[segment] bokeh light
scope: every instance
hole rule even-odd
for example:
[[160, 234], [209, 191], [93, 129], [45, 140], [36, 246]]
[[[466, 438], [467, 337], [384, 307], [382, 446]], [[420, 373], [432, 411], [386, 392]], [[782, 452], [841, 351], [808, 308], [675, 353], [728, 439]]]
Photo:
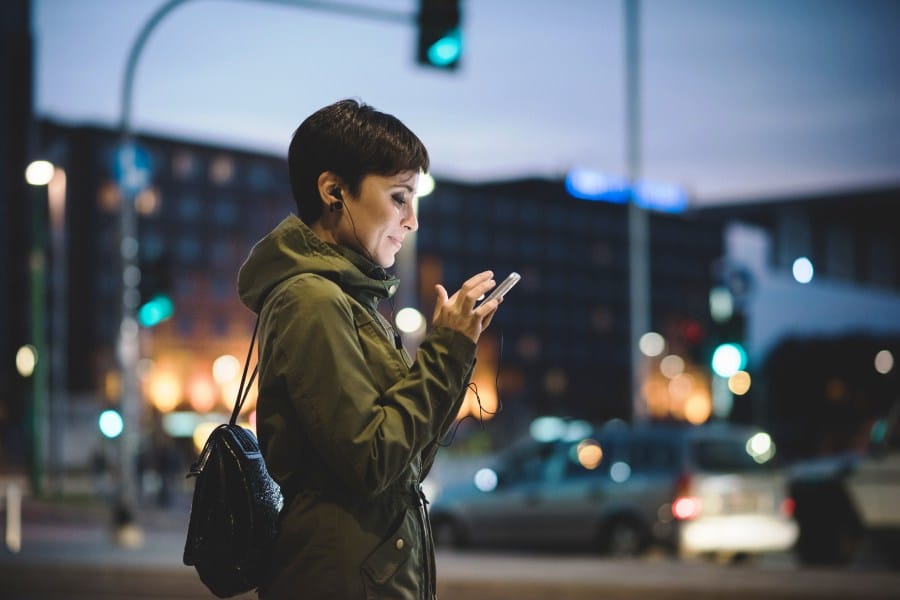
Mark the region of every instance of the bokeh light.
[[15, 360], [17, 371], [22, 377], [30, 377], [33, 373], [38, 360], [38, 356], [37, 349], [32, 345], [28, 344], [19, 348], [16, 354]]
[[406, 307], [399, 310], [395, 317], [395, 324], [403, 333], [415, 333], [425, 328], [426, 321], [421, 312], [414, 308], [410, 307]]
[[53, 177], [54, 171], [54, 165], [46, 160], [37, 160], [32, 162], [26, 167], [25, 178], [28, 184], [35, 186], [47, 185]]
[[799, 257], [793, 262], [792, 269], [793, 276], [796, 281], [802, 284], [808, 283], [812, 281], [814, 274], [814, 270], [812, 262], [807, 257]]
[[667, 378], [672, 379], [683, 373], [685, 368], [685, 361], [679, 356], [672, 354], [661, 359], [659, 367], [661, 372]]
[[124, 431], [124, 423], [120, 414], [114, 410], [110, 409], [102, 412], [99, 417], [98, 422], [99, 429], [104, 436], [108, 438], [116, 438]]
[[892, 371], [894, 364], [894, 358], [892, 353], [889, 350], [885, 349], [878, 352], [875, 357], [874, 364], [877, 372], [884, 375]]
[[728, 379], [728, 389], [734, 394], [739, 396], [747, 393], [751, 386], [751, 377], [747, 371], [739, 370]]
[[647, 332], [639, 338], [639, 349], [645, 356], [652, 357], [660, 356], [665, 348], [665, 341], [662, 335], [656, 332]]
[[599, 443], [593, 439], [586, 439], [577, 444], [577, 457], [579, 462], [585, 469], [592, 470], [596, 469], [601, 463], [603, 456], [603, 452]]
[[148, 395], [152, 404], [162, 413], [168, 413], [175, 409], [181, 399], [182, 391], [182, 386], [180, 380], [174, 373], [163, 371], [151, 375], [148, 387]]

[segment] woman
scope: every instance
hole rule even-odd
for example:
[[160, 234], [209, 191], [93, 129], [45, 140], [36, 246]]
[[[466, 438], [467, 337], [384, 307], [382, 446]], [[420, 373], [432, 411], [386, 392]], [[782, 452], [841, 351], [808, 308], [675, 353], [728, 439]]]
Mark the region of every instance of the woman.
[[303, 122], [293, 136], [287, 159], [297, 211], [256, 244], [238, 275], [241, 300], [259, 316], [260, 398], [257, 411], [257, 428], [267, 467], [286, 495], [280, 534], [275, 544], [269, 576], [260, 589], [261, 598], [346, 599], [379, 598], [428, 599], [436, 597], [432, 539], [420, 483], [431, 466], [441, 438], [459, 410], [474, 363], [476, 343], [494, 315], [500, 301], [475, 303], [496, 284], [489, 270], [472, 277], [452, 296], [439, 284], [432, 326], [412, 361], [389, 322], [376, 310], [380, 300], [393, 296], [399, 282], [383, 270], [393, 265], [406, 235], [419, 227], [412, 205], [420, 172], [429, 169], [428, 153], [419, 139], [399, 120], [353, 100], [344, 100], [317, 111]]

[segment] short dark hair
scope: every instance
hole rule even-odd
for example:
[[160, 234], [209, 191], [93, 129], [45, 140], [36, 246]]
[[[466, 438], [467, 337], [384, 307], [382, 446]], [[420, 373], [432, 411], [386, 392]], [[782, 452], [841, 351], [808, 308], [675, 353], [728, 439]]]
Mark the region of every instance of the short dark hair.
[[305, 119], [293, 134], [288, 153], [288, 167], [292, 192], [298, 211], [299, 218], [308, 224], [315, 222], [321, 215], [322, 205], [318, 189], [318, 179], [322, 172], [330, 171], [336, 174], [352, 195], [358, 194], [362, 179], [371, 174], [390, 176], [405, 171], [427, 171], [429, 167], [428, 153], [422, 141], [396, 117], [376, 110], [372, 107], [354, 99], [345, 99], [320, 109]]

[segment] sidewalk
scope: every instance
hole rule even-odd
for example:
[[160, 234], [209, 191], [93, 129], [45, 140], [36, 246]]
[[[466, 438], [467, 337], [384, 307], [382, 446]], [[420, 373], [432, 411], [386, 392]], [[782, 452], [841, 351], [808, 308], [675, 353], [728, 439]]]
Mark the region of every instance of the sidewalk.
[[[168, 567], [183, 567], [181, 554], [187, 529], [190, 506], [190, 497], [176, 496], [171, 506], [166, 508], [144, 504], [136, 511], [136, 520], [143, 542], [136, 547], [126, 547], [116, 542], [116, 529], [113, 525], [113, 508], [103, 500], [87, 496], [39, 499], [27, 496], [22, 499], [22, 531], [20, 552], [14, 553], [4, 544], [0, 549], [0, 563], [45, 563], [81, 565], [92, 564]], [[5, 528], [6, 514], [0, 513]]]

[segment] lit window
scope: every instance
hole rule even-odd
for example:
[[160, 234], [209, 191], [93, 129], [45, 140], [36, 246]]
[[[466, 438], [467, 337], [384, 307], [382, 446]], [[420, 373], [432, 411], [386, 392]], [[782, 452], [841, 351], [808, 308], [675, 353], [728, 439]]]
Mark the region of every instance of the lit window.
[[234, 162], [230, 156], [222, 155], [215, 158], [210, 165], [209, 173], [209, 177], [212, 182], [221, 185], [229, 183], [234, 176]]

